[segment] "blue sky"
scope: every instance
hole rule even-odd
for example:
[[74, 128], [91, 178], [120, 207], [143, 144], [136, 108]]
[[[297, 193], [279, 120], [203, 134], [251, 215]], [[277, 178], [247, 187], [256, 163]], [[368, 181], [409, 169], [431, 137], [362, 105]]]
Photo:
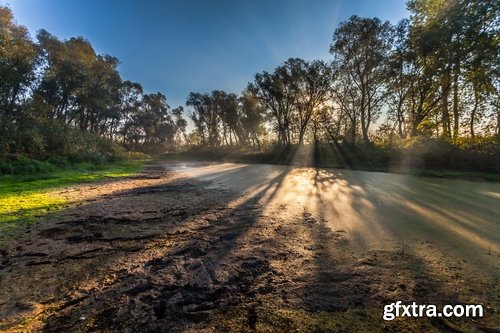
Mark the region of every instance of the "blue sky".
[[28, 27], [33, 36], [42, 28], [63, 39], [81, 35], [90, 40], [97, 52], [110, 54], [120, 59], [119, 71], [124, 79], [140, 82], [148, 93], [159, 91], [165, 94], [171, 106], [183, 105], [186, 97], [190, 91], [207, 92], [218, 89], [239, 93], [253, 77], [256, 72], [270, 71], [290, 57], [300, 57], [306, 59], [330, 59], [329, 48], [332, 35], [339, 22], [344, 21], [354, 14], [366, 17], [377, 17], [394, 23], [407, 16], [405, 0], [253, 0], [180, 0], [162, 1], [144, 0], [140, 1], [122, 0], [0, 0], [11, 8], [18, 22]]

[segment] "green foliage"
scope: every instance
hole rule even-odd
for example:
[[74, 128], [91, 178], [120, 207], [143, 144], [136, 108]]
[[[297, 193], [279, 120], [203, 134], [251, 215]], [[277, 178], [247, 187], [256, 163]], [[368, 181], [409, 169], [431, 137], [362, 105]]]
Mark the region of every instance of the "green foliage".
[[350, 136], [351, 143], [356, 143], [358, 127], [360, 128], [364, 143], [369, 145], [369, 127], [379, 116], [386, 94], [383, 88], [386, 84], [387, 78], [387, 63], [392, 43], [393, 28], [388, 20], [384, 22], [377, 18], [363, 18], [353, 15], [348, 21], [342, 22], [334, 32], [330, 52], [333, 56], [336, 79], [333, 85], [333, 96], [335, 104], [342, 105], [342, 112], [349, 118]]
[[303, 143], [307, 131], [312, 124], [317, 125], [317, 113], [324, 103], [328, 103], [332, 77], [332, 68], [326, 62], [318, 60], [308, 61], [298, 58], [290, 58], [275, 69], [272, 73], [264, 72], [255, 74], [254, 82], [250, 83], [244, 93], [258, 99], [260, 106], [264, 108], [265, 113], [272, 126], [278, 142], [285, 146], [296, 143]]
[[500, 147], [495, 141], [494, 137], [484, 138], [471, 138], [452, 141], [445, 138], [415, 137], [410, 139], [396, 141], [389, 147], [392, 156], [396, 157], [391, 165], [395, 168], [438, 170], [444, 171], [451, 170], [466, 172], [473, 172], [496, 173], [500, 172]]
[[128, 141], [127, 146], [130, 148], [140, 149], [152, 153], [160, 153], [172, 148], [176, 133], [179, 129], [176, 124], [182, 127], [182, 119], [179, 114], [175, 115], [176, 119], [174, 122], [172, 111], [166, 101], [166, 97], [160, 93], [144, 95], [141, 103], [135, 111], [131, 121], [124, 127], [125, 133], [124, 140]]
[[[53, 171], [54, 166], [61, 167], [80, 162], [90, 162], [94, 164], [101, 164], [122, 159], [124, 155], [124, 149], [116, 143], [110, 140], [89, 132], [76, 129], [57, 120], [46, 120], [39, 126], [33, 126], [29, 133], [18, 132], [18, 136], [12, 137], [13, 141], [19, 143], [16, 150], [24, 153], [22, 154], [6, 154], [0, 155], [0, 174], [30, 174], [48, 172]], [[34, 157], [38, 159], [36, 160], [26, 156]]]
[[187, 151], [174, 154], [168, 154], [163, 157], [168, 160], [220, 161], [246, 163], [264, 163], [301, 166], [329, 167], [373, 171], [407, 173], [423, 176], [494, 180], [500, 180], [500, 150], [498, 145], [492, 143], [492, 139], [478, 141], [490, 141], [489, 145], [481, 144], [474, 146], [460, 146], [443, 139], [418, 137], [371, 145], [343, 143], [338, 145], [320, 142], [315, 145], [292, 145], [288, 146], [274, 145], [265, 150], [258, 152], [242, 148], [220, 147], [216, 149], [205, 147], [194, 147]]
[[123, 155], [123, 159], [126, 160], [132, 161], [133, 160], [146, 160], [151, 159], [151, 156], [142, 152], [125, 152]]
[[25, 156], [21, 155], [13, 155], [8, 158], [0, 161], [0, 175], [3, 174], [19, 175], [22, 174], [30, 174], [47, 173], [56, 171], [57, 167], [50, 163], [31, 159]]
[[404, 171], [407, 173], [418, 176], [436, 178], [453, 178], [471, 180], [477, 180], [496, 181], [496, 182], [500, 181], [500, 174], [498, 173], [471, 172], [443, 170], [414, 169], [409, 169]]
[[474, 137], [458, 137], [453, 140], [454, 145], [461, 149], [493, 149], [496, 145], [498, 149], [499, 137], [495, 136], [476, 136]]
[[49, 121], [41, 129], [46, 141], [46, 146], [47, 156], [51, 158], [55, 156], [66, 158], [70, 162], [78, 162], [87, 161], [99, 164], [105, 163], [107, 161], [115, 159], [122, 156], [125, 151], [118, 144], [110, 140], [89, 132], [76, 129], [69, 126], [58, 121]]

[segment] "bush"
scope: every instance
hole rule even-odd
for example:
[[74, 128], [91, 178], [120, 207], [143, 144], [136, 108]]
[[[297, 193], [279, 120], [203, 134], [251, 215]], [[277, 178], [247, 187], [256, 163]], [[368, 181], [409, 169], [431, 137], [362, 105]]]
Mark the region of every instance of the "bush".
[[500, 172], [500, 146], [491, 138], [461, 138], [453, 142], [443, 139], [418, 137], [397, 142], [392, 149], [391, 155], [399, 157], [395, 164], [404, 168], [412, 168], [436, 170], [450, 170], [463, 171], [486, 172]]
[[2, 160], [0, 160], [0, 174], [14, 174], [14, 166], [10, 162]]
[[268, 150], [260, 152], [248, 152], [239, 148], [219, 147], [215, 148], [201, 147], [192, 147], [190, 150], [172, 155], [173, 158], [187, 158], [193, 160], [218, 161], [234, 161], [248, 163], [262, 163], [345, 168], [378, 171], [394, 170], [399, 172], [410, 169], [420, 169], [445, 171], [496, 173], [500, 172], [500, 147], [496, 137], [461, 138], [455, 141], [421, 136], [375, 144], [353, 144], [346, 142], [342, 142], [337, 145], [329, 142], [321, 142], [316, 145], [305, 145], [304, 150], [296, 145], [283, 146], [279, 145], [270, 146]]
[[60, 122], [55, 121], [51, 121], [43, 127], [42, 131], [45, 138], [45, 149], [48, 159], [64, 157], [68, 162], [75, 163], [87, 161], [97, 164], [102, 164], [111, 161], [115, 161], [123, 158], [124, 149], [114, 142], [110, 140], [89, 132], [76, 129]]
[[54, 165], [48, 162], [34, 160], [29, 158], [22, 155], [8, 155], [6, 159], [0, 161], [0, 173], [3, 174], [20, 175], [24, 174], [47, 173], [56, 171], [58, 169]]
[[50, 156], [47, 161], [48, 162], [59, 167], [65, 167], [69, 165], [70, 164], [67, 158], [62, 156], [54, 155], [52, 156]]
[[[17, 131], [11, 141], [0, 140], [0, 174], [29, 174], [51, 172], [59, 168], [63, 168], [71, 164], [86, 162], [99, 165], [123, 159], [125, 153], [123, 148], [113, 141], [89, 132], [76, 129], [57, 120], [46, 120], [42, 126]], [[9, 150], [20, 153], [8, 153]]]
[[127, 160], [143, 160], [150, 159], [151, 157], [151, 156], [142, 152], [126, 152], [123, 154], [123, 158]]

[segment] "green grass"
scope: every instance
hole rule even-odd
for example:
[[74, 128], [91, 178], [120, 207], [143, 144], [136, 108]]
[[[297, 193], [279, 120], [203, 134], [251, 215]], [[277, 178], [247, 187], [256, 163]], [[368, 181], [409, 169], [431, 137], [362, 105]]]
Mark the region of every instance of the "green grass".
[[65, 200], [49, 194], [50, 191], [61, 187], [90, 182], [94, 182], [105, 179], [126, 177], [141, 170], [144, 161], [139, 161], [122, 161], [109, 164], [97, 165], [86, 163], [77, 164], [68, 169], [43, 174], [18, 176], [10, 175], [0, 176], [0, 242], [6, 237], [16, 234], [24, 226], [28, 223], [35, 221], [37, 217], [41, 216], [60, 209], [66, 204]]

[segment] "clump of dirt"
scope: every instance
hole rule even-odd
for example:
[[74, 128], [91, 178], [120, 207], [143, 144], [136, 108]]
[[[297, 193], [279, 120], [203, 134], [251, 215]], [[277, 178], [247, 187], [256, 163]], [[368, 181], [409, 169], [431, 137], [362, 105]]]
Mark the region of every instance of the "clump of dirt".
[[[141, 175], [124, 180], [76, 187], [60, 193], [73, 201], [69, 208], [41, 220], [28, 234], [0, 251], [0, 329], [7, 331], [77, 332], [254, 331], [424, 331], [493, 329], [496, 317], [492, 314], [499, 306], [491, 291], [498, 290], [498, 281], [485, 277], [474, 278], [474, 284], [466, 284], [474, 275], [458, 264], [418, 257], [403, 251], [372, 251], [359, 255], [348, 250], [349, 235], [342, 230], [333, 230], [321, 219], [305, 211], [298, 216], [283, 218], [279, 210], [263, 212], [262, 197], [232, 193], [179, 173], [166, 172], [160, 166], [153, 166]], [[427, 304], [483, 303], [486, 308], [486, 317], [475, 321], [415, 319], [386, 322], [382, 320], [383, 306], [397, 300]]]

